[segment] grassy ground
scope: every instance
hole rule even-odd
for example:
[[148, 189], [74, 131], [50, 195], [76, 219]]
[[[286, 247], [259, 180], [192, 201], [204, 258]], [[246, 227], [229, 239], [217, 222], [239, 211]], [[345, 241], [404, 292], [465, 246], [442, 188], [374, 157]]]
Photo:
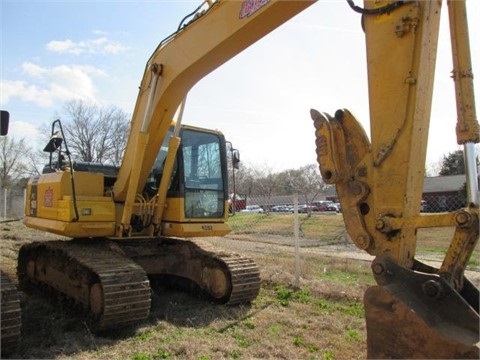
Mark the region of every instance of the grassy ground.
[[[280, 213], [262, 214], [238, 213], [230, 218], [229, 223], [234, 233], [239, 234], [260, 234], [258, 233], [277, 235], [288, 237], [294, 237], [293, 215]], [[345, 229], [342, 215], [333, 214], [327, 215], [314, 214], [310, 216], [306, 214], [299, 214], [299, 237], [306, 239], [314, 239], [324, 244], [338, 242], [339, 238], [345, 235]]]
[[[370, 269], [370, 262], [346, 256], [339, 258], [340, 251], [353, 253], [351, 245], [347, 244], [341, 216], [301, 217], [304, 240], [298, 287], [295, 272], [295, 256], [289, 231], [292, 231], [292, 216], [237, 215], [232, 227], [237, 230], [231, 237], [210, 239], [212, 246], [229, 251], [241, 252], [255, 260], [261, 269], [262, 286], [259, 296], [248, 306], [228, 307], [168, 289], [157, 283], [152, 283], [152, 304], [151, 313], [147, 320], [135, 327], [102, 334], [92, 334], [81, 318], [58, 301], [52, 301], [41, 295], [34, 289], [27, 289], [22, 296], [23, 323], [21, 340], [17, 352], [10, 356], [17, 358], [99, 359], [109, 358], [142, 360], [165, 359], [357, 359], [366, 358], [366, 335], [362, 299], [365, 289], [374, 283]], [[48, 240], [58, 237], [45, 233], [26, 229], [20, 222], [1, 223], [1, 268], [15, 279], [16, 257], [21, 244], [35, 240]], [[431, 236], [426, 236], [421, 245], [429, 253], [436, 254], [450, 236], [441, 231]], [[256, 238], [251, 234], [257, 233], [261, 228], [264, 233]], [[322, 249], [333, 249], [327, 257]]]
[[[300, 242], [303, 247], [312, 246], [321, 246], [335, 244], [344, 244], [351, 243], [345, 230], [343, 219], [342, 215], [313, 213], [311, 216], [304, 214], [299, 214], [299, 222]], [[277, 235], [287, 239], [284, 243], [292, 244], [291, 237], [293, 237], [293, 214], [258, 214], [238, 213], [229, 219], [229, 223], [235, 235], [239, 238], [243, 235], [254, 235], [262, 234], [263, 238], [268, 242], [268, 235], [273, 235], [275, 238], [274, 242], [278, 244]], [[443, 258], [453, 236], [454, 228], [430, 228], [428, 229], [419, 229], [417, 233], [417, 257], [432, 258], [432, 257]], [[470, 269], [480, 270], [480, 248], [478, 245], [472, 255], [469, 264]]]

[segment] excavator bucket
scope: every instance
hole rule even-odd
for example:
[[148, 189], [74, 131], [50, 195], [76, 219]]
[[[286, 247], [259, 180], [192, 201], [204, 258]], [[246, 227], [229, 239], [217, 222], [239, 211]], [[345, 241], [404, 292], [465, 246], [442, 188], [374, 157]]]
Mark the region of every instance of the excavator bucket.
[[380, 285], [371, 287], [365, 292], [364, 299], [367, 334], [367, 355], [369, 359], [402, 358], [421, 359], [430, 358], [441, 359], [465, 358], [478, 359], [480, 355], [479, 348], [479, 330], [478, 291], [466, 278], [463, 291], [459, 293], [453, 290], [447, 282], [435, 274], [427, 274], [403, 268], [385, 259], [377, 258], [372, 265], [373, 272]]

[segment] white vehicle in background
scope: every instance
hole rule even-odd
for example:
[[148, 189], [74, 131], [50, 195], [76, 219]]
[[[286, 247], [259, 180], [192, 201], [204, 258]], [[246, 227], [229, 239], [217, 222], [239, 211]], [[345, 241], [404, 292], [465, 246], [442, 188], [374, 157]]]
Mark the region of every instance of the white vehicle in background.
[[239, 212], [246, 213], [264, 213], [263, 207], [262, 209], [259, 205], [247, 205], [245, 209], [244, 209]]

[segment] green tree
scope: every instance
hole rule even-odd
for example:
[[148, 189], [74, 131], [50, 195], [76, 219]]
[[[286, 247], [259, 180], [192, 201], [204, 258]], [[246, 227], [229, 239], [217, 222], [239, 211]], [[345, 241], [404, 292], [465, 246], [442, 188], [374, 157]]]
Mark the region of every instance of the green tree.
[[439, 175], [443, 176], [450, 175], [456, 175], [465, 174], [465, 165], [464, 158], [462, 149], [452, 152], [445, 156], [443, 158], [441, 169]]

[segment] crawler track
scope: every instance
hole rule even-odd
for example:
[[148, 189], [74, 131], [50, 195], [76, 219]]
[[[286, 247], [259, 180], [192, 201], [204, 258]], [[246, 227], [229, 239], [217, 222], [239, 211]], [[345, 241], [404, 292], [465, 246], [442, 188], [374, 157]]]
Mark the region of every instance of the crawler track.
[[18, 260], [18, 273], [21, 284], [29, 282], [46, 287], [67, 300], [76, 307], [86, 311], [86, 320], [93, 331], [101, 331], [136, 324], [146, 319], [150, 310], [150, 285], [147, 275], [187, 279], [218, 302], [231, 305], [250, 302], [258, 295], [260, 284], [260, 275], [258, 266], [252, 260], [236, 254], [208, 250], [194, 242], [181, 239], [165, 238], [146, 238], [131, 240], [81, 239], [62, 241], [35, 242], [24, 246], [20, 249]]
[[215, 251], [206, 241], [194, 241], [172, 238], [157, 238], [155, 239], [143, 239], [118, 241], [119, 246], [125, 254], [143, 267], [149, 275], [175, 276], [179, 278], [188, 279], [217, 302], [232, 305], [251, 302], [257, 297], [260, 287], [260, 273], [259, 268], [254, 261], [239, 254]]
[[255, 262], [252, 260], [239, 255], [229, 255], [221, 254], [217, 256], [225, 265], [230, 274], [232, 283], [231, 290], [227, 304], [230, 305], [252, 302], [257, 296], [260, 288], [260, 274], [259, 269]]
[[87, 311], [87, 321], [94, 331], [99, 331], [126, 326], [140, 322], [148, 316], [150, 308], [150, 288], [148, 279], [143, 269], [129, 259], [111, 250], [107, 241], [87, 239], [78, 239], [69, 241], [37, 242], [23, 246], [20, 250], [18, 268], [19, 279], [22, 283], [27, 281], [45, 285], [52, 289], [56, 290], [74, 303], [77, 307], [81, 307]]
[[21, 331], [21, 310], [19, 293], [15, 284], [11, 282], [7, 275], [2, 270], [1, 275], [1, 297], [0, 301], [1, 305], [1, 350], [2, 354], [8, 354], [15, 350], [19, 340]]

